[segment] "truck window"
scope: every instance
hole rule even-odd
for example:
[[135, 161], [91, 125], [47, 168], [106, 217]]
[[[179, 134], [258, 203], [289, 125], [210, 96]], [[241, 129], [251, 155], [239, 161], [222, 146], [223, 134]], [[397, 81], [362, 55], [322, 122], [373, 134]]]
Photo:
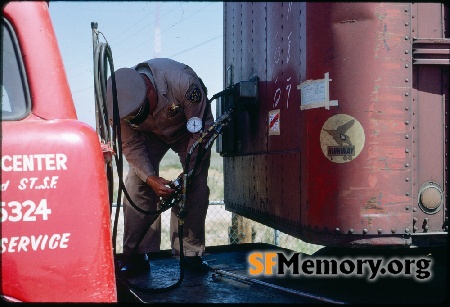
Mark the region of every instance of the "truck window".
[[21, 55], [15, 35], [10, 24], [4, 19], [1, 20], [1, 28], [2, 56], [0, 62], [1, 68], [0, 91], [0, 95], [2, 110], [2, 120], [18, 120], [27, 116], [30, 110], [29, 95], [26, 87], [24, 69]]

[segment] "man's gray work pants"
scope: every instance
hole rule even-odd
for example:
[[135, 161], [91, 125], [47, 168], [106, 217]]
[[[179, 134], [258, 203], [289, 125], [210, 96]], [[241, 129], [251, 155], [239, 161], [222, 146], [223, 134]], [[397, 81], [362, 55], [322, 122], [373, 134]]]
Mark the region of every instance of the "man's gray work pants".
[[[209, 189], [207, 185], [207, 179], [210, 160], [210, 150], [209, 150], [200, 166], [189, 187], [187, 195], [186, 206], [188, 213], [184, 221], [183, 229], [184, 233], [183, 248], [185, 256], [201, 256], [205, 249], [205, 221], [209, 200]], [[123, 250], [124, 254], [129, 254], [142, 234], [144, 227], [153, 216], [141, 213], [134, 209], [129, 203], [126, 197], [124, 197], [124, 223], [125, 221]], [[157, 204], [160, 201], [155, 192], [143, 181], [138, 177], [134, 169], [130, 168], [125, 183], [126, 188], [133, 202], [142, 209], [148, 211], [152, 211], [157, 210]], [[182, 139], [177, 143], [168, 145], [158, 138], [150, 135], [146, 136], [149, 156], [156, 173], [159, 175], [159, 165], [161, 160], [165, 154], [170, 148], [176, 152], [180, 158], [180, 162], [184, 165], [187, 152], [188, 137]], [[139, 246], [138, 253], [158, 252], [160, 250], [161, 234], [161, 215], [160, 217], [154, 222], [142, 241]], [[178, 219], [176, 215], [178, 211], [178, 204], [171, 208], [170, 229], [171, 246], [173, 255], [179, 255], [178, 226]], [[171, 180], [176, 178], [166, 178], [164, 179]]]

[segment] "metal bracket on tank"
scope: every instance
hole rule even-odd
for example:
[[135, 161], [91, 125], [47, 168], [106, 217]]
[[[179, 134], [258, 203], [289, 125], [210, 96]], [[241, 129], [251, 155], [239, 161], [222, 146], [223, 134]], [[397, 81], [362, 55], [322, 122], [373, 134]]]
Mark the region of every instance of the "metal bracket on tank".
[[[233, 155], [239, 152], [241, 147], [241, 141], [239, 138], [240, 134], [237, 132], [241, 129], [246, 129], [244, 122], [249, 121], [251, 125], [255, 116], [257, 116], [258, 104], [258, 91], [259, 78], [256, 76], [247, 81], [242, 81], [238, 82], [212, 97], [211, 99], [220, 98], [217, 105], [216, 117], [219, 118], [231, 108], [239, 112], [234, 112], [232, 121], [228, 125], [227, 129], [220, 135], [216, 144], [216, 151], [223, 156], [228, 156]], [[231, 78], [231, 68], [228, 71], [228, 78]], [[246, 112], [248, 115], [242, 115], [242, 112]], [[232, 84], [230, 80], [226, 83]]]
[[241, 81], [234, 85], [236, 89], [235, 101], [234, 104], [238, 110], [243, 111], [248, 111], [255, 110], [257, 106], [258, 98], [258, 77], [254, 77], [248, 81]]

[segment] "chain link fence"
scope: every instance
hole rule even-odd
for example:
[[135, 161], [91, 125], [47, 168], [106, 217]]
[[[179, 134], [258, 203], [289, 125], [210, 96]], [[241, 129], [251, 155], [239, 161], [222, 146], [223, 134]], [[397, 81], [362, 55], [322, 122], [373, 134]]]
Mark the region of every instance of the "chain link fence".
[[[210, 197], [210, 201], [205, 222], [205, 232], [206, 246], [215, 246], [233, 244], [241, 242], [256, 243], [268, 243], [295, 251], [309, 254], [313, 254], [323, 246], [308, 243], [275, 229], [251, 220], [243, 218], [226, 210], [223, 200], [224, 191], [223, 184], [223, 169], [222, 158], [216, 153], [212, 152], [211, 164], [208, 176], [208, 185], [211, 191]], [[175, 153], [168, 151], [160, 166], [160, 174], [163, 178], [172, 179], [177, 177], [182, 171], [177, 157]], [[165, 250], [170, 249], [170, 209], [161, 214], [161, 250]], [[117, 253], [122, 253], [122, 245], [124, 225], [123, 218], [123, 208], [121, 208], [118, 225], [116, 244]], [[236, 226], [237, 219], [244, 219], [245, 227]], [[113, 211], [111, 215], [111, 225], [113, 226], [115, 214], [115, 207], [113, 207]], [[124, 176], [128, 171], [128, 165], [124, 161]], [[118, 182], [117, 177], [114, 184], [117, 190]], [[114, 199], [118, 199], [116, 190]], [[117, 174], [116, 169], [113, 173]]]
[[[222, 201], [212, 201], [209, 206], [205, 222], [205, 230], [206, 246], [215, 246], [232, 244], [236, 244], [244, 239], [245, 242], [258, 243], [268, 243], [295, 251], [307, 254], [313, 254], [323, 246], [308, 243], [275, 229], [247, 219], [246, 223], [250, 231], [243, 232], [234, 225], [233, 220], [240, 217], [226, 210]], [[170, 209], [161, 214], [161, 250], [170, 249]], [[117, 253], [122, 253], [123, 225], [123, 211], [121, 210], [119, 218], [116, 242]], [[115, 212], [114, 206], [112, 216], [111, 225], [113, 225]], [[251, 235], [251, 239], [247, 238], [248, 235]]]

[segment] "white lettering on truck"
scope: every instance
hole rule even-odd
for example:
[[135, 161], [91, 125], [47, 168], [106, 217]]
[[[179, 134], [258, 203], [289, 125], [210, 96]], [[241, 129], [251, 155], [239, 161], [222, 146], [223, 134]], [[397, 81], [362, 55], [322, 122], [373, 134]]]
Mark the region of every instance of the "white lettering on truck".
[[49, 249], [55, 249], [57, 248], [64, 249], [68, 248], [70, 233], [61, 233], [63, 234], [42, 235], [34, 236], [36, 235], [18, 237], [4, 238], [1, 239], [2, 243], [1, 253], [9, 252], [8, 253], [20, 252], [24, 251], [25, 252], [33, 250], [33, 251]]
[[46, 176], [44, 179], [40, 180], [36, 177], [26, 178], [22, 178], [18, 187], [19, 190], [24, 190], [28, 188], [31, 189], [55, 189], [59, 176]]
[[[53, 175], [49, 176], [44, 172], [51, 171], [63, 171], [67, 170], [67, 156], [62, 153], [55, 153], [51, 154], [9, 155], [2, 156], [1, 161], [2, 172], [32, 172], [41, 171], [41, 175], [30, 177], [9, 179], [5, 182], [1, 182], [1, 192], [7, 191], [10, 186], [22, 191], [27, 190], [37, 190], [56, 189], [60, 176]], [[1, 201], [0, 226], [5, 226], [11, 223], [15, 224], [25, 222], [33, 222], [48, 221], [52, 213], [46, 198], [35, 201], [29, 199], [22, 201], [13, 200]], [[1, 247], [0, 254], [44, 250], [64, 249], [68, 248], [70, 233], [55, 233], [53, 234], [27, 235], [15, 234], [17, 235], [12, 237], [1, 237]]]
[[15, 171], [40, 171], [67, 170], [66, 161], [67, 163], [67, 155], [60, 153], [54, 154], [44, 154], [22, 155], [6, 155], [2, 156], [1, 165], [2, 171], [6, 172]]

